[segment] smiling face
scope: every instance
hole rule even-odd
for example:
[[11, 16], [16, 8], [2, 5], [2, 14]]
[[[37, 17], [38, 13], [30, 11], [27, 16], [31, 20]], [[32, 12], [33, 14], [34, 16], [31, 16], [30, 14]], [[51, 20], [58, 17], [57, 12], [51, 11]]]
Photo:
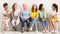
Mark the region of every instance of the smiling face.
[[9, 8], [7, 4], [4, 8], [5, 10], [9, 10], [7, 9]]
[[18, 9], [18, 4], [15, 4], [14, 6], [15, 10]]
[[33, 7], [35, 11], [37, 7], [37, 6], [38, 5], [34, 5]]
[[42, 4], [42, 10], [44, 10], [44, 6]]
[[56, 10], [57, 9], [53, 6], [52, 5], [52, 10]]
[[37, 12], [38, 9], [36, 4], [33, 4], [31, 9], [33, 13], [35, 10]]
[[23, 4], [23, 9], [26, 10], [27, 10], [27, 4], [25, 4], [27, 3]]

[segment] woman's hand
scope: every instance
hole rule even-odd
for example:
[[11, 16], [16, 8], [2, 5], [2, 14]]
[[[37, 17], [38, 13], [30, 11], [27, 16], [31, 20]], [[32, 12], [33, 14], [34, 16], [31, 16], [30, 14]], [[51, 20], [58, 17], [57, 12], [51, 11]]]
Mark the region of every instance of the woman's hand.
[[22, 18], [22, 20], [28, 20], [26, 18]]
[[12, 19], [16, 22], [18, 20], [14, 19]]
[[36, 18], [31, 18], [34, 19], [38, 19]]
[[47, 18], [43, 18], [43, 21], [47, 20], [45, 19]]

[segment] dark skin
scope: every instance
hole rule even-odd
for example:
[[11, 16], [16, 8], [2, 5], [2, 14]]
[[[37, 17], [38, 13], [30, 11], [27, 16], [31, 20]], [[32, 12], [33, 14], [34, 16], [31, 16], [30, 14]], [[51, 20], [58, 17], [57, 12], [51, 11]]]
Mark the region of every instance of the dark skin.
[[8, 6], [7, 4], [4, 8], [6, 12], [6, 14], [2, 14], [7, 17], [8, 17], [9, 14], [8, 11], [9, 13]]

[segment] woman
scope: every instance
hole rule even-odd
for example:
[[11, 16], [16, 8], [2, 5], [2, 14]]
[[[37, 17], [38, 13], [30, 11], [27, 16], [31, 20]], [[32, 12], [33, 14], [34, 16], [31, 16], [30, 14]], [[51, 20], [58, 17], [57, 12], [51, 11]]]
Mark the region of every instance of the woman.
[[12, 20], [13, 18], [12, 22], [13, 28], [16, 32], [17, 28], [16, 30], [18, 23], [19, 25], [19, 15], [20, 17], [19, 13], [20, 15], [20, 10], [18, 8], [18, 4], [16, 3], [14, 3], [12, 7]]
[[49, 12], [51, 12], [50, 15], [50, 23], [52, 30], [53, 33], [54, 31], [57, 32], [58, 27], [57, 29], [58, 25], [57, 27], [58, 24], [57, 21], [58, 23], [58, 6], [55, 4], [53, 4], [52, 7], [52, 11]]
[[38, 22], [38, 17], [39, 17], [38, 13], [38, 9], [36, 4], [33, 4], [31, 9], [31, 13], [30, 16], [32, 19], [32, 27], [31, 25], [30, 30], [31, 32], [34, 25], [35, 25], [36, 32], [38, 32], [37, 24]]
[[40, 4], [39, 7], [39, 18], [41, 19], [39, 19], [43, 27], [43, 32], [48, 32], [47, 27], [47, 21], [46, 23], [47, 19], [46, 14], [43, 4]]
[[3, 5], [4, 11], [3, 15], [4, 17], [3, 21], [4, 25], [4, 30], [9, 30], [9, 23], [10, 21], [9, 16], [10, 10], [9, 12], [9, 7], [7, 3], [4, 3]]
[[28, 8], [26, 2], [25, 4], [24, 2], [23, 7], [21, 10], [21, 14], [20, 12], [21, 16], [21, 28], [22, 26], [21, 30], [22, 34], [24, 31], [24, 27], [26, 21], [27, 26], [27, 30], [26, 30], [28, 33], [30, 25], [30, 19], [29, 21], [30, 15], [30, 10]]

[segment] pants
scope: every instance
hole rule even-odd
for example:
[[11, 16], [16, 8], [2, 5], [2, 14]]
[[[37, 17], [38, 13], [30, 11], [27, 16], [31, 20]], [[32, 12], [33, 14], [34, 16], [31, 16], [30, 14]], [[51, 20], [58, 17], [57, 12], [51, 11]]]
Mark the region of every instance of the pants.
[[25, 21], [27, 23], [27, 27], [30, 27], [30, 23], [29, 19], [25, 20], [21, 19], [21, 27], [24, 28]]
[[32, 23], [37, 29], [37, 25], [38, 19], [32, 19]]
[[14, 16], [17, 21], [15, 22], [16, 21], [12, 20], [12, 26], [17, 26], [19, 24], [20, 20], [19, 18]]
[[10, 19], [6, 17], [3, 19], [4, 27], [8, 27], [7, 30], [9, 30], [9, 25]]
[[47, 19], [43, 21], [40, 17], [40, 21], [43, 27], [43, 28], [47, 28]]

